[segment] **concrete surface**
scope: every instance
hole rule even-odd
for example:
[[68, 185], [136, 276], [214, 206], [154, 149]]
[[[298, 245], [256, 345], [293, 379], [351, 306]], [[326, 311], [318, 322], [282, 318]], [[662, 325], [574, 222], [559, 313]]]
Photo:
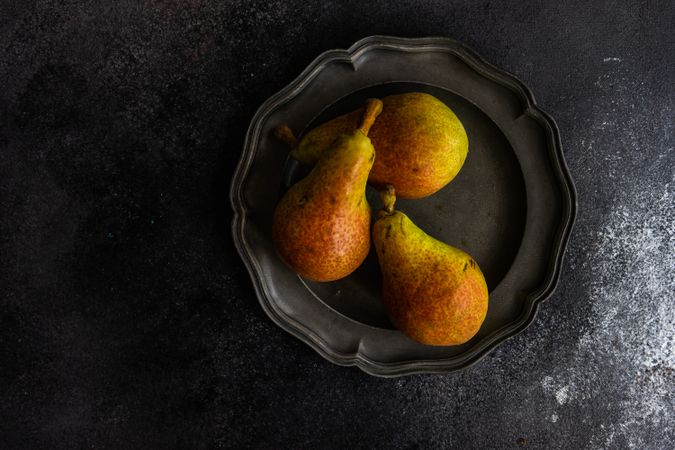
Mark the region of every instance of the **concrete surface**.
[[[303, 2], [127, 1], [51, 1], [1, 2], [0, 19], [0, 448], [609, 448], [668, 449], [675, 440], [675, 196], [674, 104], [675, 100], [675, 8], [671, 2], [552, 1], [534, 2]], [[342, 47], [372, 33], [405, 36], [446, 35], [467, 43], [491, 62], [517, 75], [533, 90], [540, 105], [558, 121], [567, 160], [579, 193], [579, 212], [558, 288], [527, 331], [503, 344], [479, 364], [459, 374], [378, 380], [352, 368], [335, 367], [270, 322], [258, 305], [250, 281], [230, 239], [229, 181], [240, 156], [245, 129], [257, 106], [296, 76], [320, 51]]]

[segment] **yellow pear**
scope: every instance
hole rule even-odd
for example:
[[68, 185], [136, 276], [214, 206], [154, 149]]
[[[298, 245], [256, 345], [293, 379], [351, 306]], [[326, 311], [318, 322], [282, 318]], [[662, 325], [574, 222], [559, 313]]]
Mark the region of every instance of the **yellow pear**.
[[488, 302], [488, 290], [483, 274], [474, 259], [463, 251], [433, 238], [418, 227], [403, 213], [394, 209], [395, 195], [393, 186], [387, 186], [381, 194], [385, 207], [378, 212], [378, 217], [373, 226], [373, 240], [383, 277], [383, 301], [392, 323], [407, 336], [423, 344], [440, 346], [457, 345], [467, 342], [478, 332], [487, 314]]
[[[369, 134], [378, 155], [371, 171], [369, 181], [378, 188], [390, 183], [395, 186], [400, 198], [421, 198], [434, 193], [450, 182], [457, 174], [463, 165], [468, 153], [468, 140], [464, 127], [453, 111], [439, 99], [427, 93], [414, 92], [383, 97], [383, 110]], [[305, 164], [314, 164], [325, 149], [329, 147], [337, 135], [353, 130], [363, 112], [362, 108], [319, 125], [305, 134], [291, 153], [294, 158]]]
[[[339, 135], [321, 155], [316, 164], [308, 175], [289, 189], [282, 198], [276, 208], [273, 219], [273, 241], [280, 256], [290, 267], [303, 277], [317, 281], [331, 281], [345, 277], [355, 270], [367, 256], [370, 246], [370, 227], [371, 211], [365, 196], [367, 179], [375, 158], [375, 150], [368, 136], [369, 130], [382, 109], [382, 101], [372, 98], [366, 104], [360, 124], [348, 133]], [[277, 135], [292, 142], [292, 135], [287, 128], [277, 129]]]

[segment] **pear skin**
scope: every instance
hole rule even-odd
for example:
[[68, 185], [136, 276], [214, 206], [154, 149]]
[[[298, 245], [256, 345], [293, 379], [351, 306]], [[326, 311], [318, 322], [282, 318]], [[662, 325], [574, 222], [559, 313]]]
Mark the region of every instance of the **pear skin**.
[[[349, 275], [363, 262], [370, 249], [370, 225], [371, 211], [365, 195], [367, 180], [375, 158], [375, 150], [367, 135], [369, 130], [382, 108], [380, 100], [368, 100], [360, 126], [346, 134], [341, 134], [321, 155], [316, 164], [308, 175], [289, 189], [282, 198], [276, 208], [273, 219], [273, 241], [281, 259], [301, 276], [316, 281], [333, 281]], [[283, 129], [277, 129], [277, 135], [285, 133]]]
[[[369, 178], [370, 183], [380, 188], [388, 184], [396, 185], [397, 195], [402, 198], [420, 198], [433, 194], [449, 183], [457, 174], [465, 162], [468, 151], [468, 138], [461, 122], [450, 108], [438, 99], [427, 93], [414, 92], [383, 97], [383, 110], [368, 135], [378, 153]], [[360, 109], [331, 120], [309, 131], [300, 141], [291, 153], [294, 158], [305, 164], [314, 164], [325, 149], [329, 147], [337, 135], [354, 129], [364, 110]]]
[[488, 289], [483, 275], [478, 265], [467, 253], [433, 238], [418, 227], [403, 213], [393, 209], [394, 195], [392, 187], [383, 194], [385, 208], [379, 212], [373, 227], [373, 240], [383, 277], [383, 301], [392, 323], [401, 331], [413, 340], [428, 345], [441, 346], [460, 345], [470, 340], [479, 330], [487, 314], [488, 302]]

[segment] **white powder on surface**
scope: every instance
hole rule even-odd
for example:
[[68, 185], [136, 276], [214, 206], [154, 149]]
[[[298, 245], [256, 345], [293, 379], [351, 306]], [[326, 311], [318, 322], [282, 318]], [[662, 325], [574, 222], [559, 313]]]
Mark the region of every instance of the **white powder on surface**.
[[542, 390], [556, 399], [557, 407], [562, 407], [576, 401], [601, 404], [597, 394], [600, 386], [608, 376], [618, 384], [614, 388], [623, 391], [619, 405], [620, 416], [606, 419], [591, 443], [591, 447], [610, 447], [626, 442], [630, 448], [641, 448], [648, 443], [642, 441], [642, 436], [631, 432], [635, 428], [651, 427], [662, 430], [672, 426], [675, 409], [675, 210], [674, 182], [669, 182], [658, 190], [640, 189], [630, 194], [630, 200], [619, 205], [612, 211], [604, 227], [597, 232], [590, 247], [587, 267], [577, 269], [593, 271], [589, 300], [592, 304], [592, 314], [577, 345], [572, 364], [561, 366], [560, 371], [545, 377], [541, 382]]
[[560, 405], [562, 405], [568, 401], [569, 397], [569, 386], [565, 386], [556, 391], [556, 392], [555, 396], [557, 401]]

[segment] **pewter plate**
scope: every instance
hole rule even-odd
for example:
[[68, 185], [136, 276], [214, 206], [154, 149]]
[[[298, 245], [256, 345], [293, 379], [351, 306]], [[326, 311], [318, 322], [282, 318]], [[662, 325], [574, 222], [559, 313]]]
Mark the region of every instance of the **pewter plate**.
[[[531, 93], [520, 80], [489, 64], [461, 43], [447, 38], [404, 38], [373, 36], [360, 41], [347, 50], [332, 50], [322, 54], [294, 81], [263, 104], [252, 119], [231, 189], [234, 242], [251, 276], [260, 303], [271, 320], [306, 343], [331, 362], [342, 365], [354, 365], [371, 374], [381, 376], [455, 371], [473, 364], [501, 342], [525, 329], [534, 319], [538, 304], [553, 292], [576, 211], [575, 190], [562, 154], [558, 130], [552, 119], [537, 107]], [[448, 104], [464, 124], [469, 138], [469, 152], [465, 165], [453, 182], [432, 196], [417, 200], [399, 200], [396, 205], [427, 233], [474, 256], [485, 274], [490, 293], [488, 315], [478, 334], [464, 346], [429, 347], [410, 340], [391, 325], [381, 303], [381, 277], [374, 252], [350, 277], [331, 283], [317, 283], [302, 279], [279, 260], [271, 240], [272, 213], [281, 194], [308, 170], [288, 157], [288, 149], [274, 139], [271, 132], [280, 123], [288, 123], [295, 131], [305, 131], [326, 120], [361, 106], [367, 98], [414, 91], [428, 92]], [[374, 212], [381, 205], [375, 192], [369, 188], [368, 197]]]

